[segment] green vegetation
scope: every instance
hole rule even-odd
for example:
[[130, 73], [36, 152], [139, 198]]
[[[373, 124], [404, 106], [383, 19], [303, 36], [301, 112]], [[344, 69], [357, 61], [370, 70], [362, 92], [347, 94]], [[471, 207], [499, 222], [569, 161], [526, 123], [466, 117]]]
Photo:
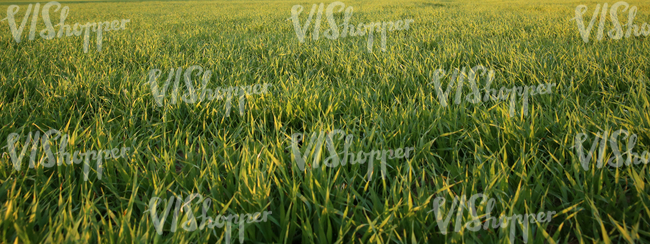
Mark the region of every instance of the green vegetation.
[[[431, 211], [435, 197], [445, 197], [444, 213], [450, 210], [453, 197], [482, 193], [497, 200], [492, 216], [555, 211], [551, 221], [532, 225], [527, 243], [647, 243], [650, 238], [650, 166], [644, 165], [583, 169], [573, 148], [575, 135], [584, 131], [592, 139], [597, 132], [624, 129], [639, 136], [635, 151], [650, 150], [650, 40], [645, 36], [595, 41], [595, 26], [589, 43], [583, 42], [574, 19], [576, 5], [587, 4], [587, 24], [598, 1], [448, 1], [399, 0], [395, 1], [344, 1], [354, 8], [352, 24], [414, 18], [409, 30], [389, 32], [386, 53], [375, 39], [373, 52], [367, 52], [367, 37], [311, 40], [311, 25], [304, 43], [299, 43], [290, 18], [291, 6], [301, 4], [305, 9], [299, 18], [303, 24], [314, 2], [276, 1], [132, 1], [61, 3], [70, 8], [67, 24], [130, 19], [125, 30], [105, 33], [101, 53], [92, 39], [88, 53], [83, 52], [83, 37], [28, 40], [29, 20], [20, 43], [15, 43], [6, 20], [0, 23], [0, 156], [0, 243], [151, 243], [225, 243], [225, 229], [170, 232], [171, 218], [166, 219], [162, 235], [157, 234], [149, 211], [149, 199], [161, 198], [157, 212], [162, 212], [163, 199], [197, 193], [212, 200], [209, 216], [273, 211], [266, 222], [245, 225], [245, 243], [510, 243], [510, 228], [454, 232], [455, 212], [444, 236]], [[299, 171], [290, 149], [292, 134], [336, 130], [354, 135], [353, 152], [416, 147], [408, 159], [388, 160], [388, 177], [366, 181], [367, 164]], [[431, 82], [436, 69], [450, 70], [482, 65], [495, 71], [494, 88], [558, 83], [551, 94], [530, 96], [527, 116], [523, 116], [519, 99], [516, 116], [510, 118], [508, 101], [465, 102], [442, 107]], [[14, 169], [5, 140], [12, 133], [20, 134], [19, 150], [30, 131], [45, 132], [53, 128], [69, 136], [67, 152], [131, 147], [132, 157], [105, 161], [101, 181], [93, 165], [88, 181], [84, 181], [82, 165], [28, 168], [29, 148], [19, 172]], [[162, 69], [161, 86], [171, 68], [188, 68], [195, 64], [212, 71], [209, 88], [271, 83], [269, 93], [247, 97], [242, 115], [234, 98], [230, 116], [226, 116], [225, 100], [170, 104], [168, 90], [165, 105], [159, 108], [146, 81], [149, 70]], [[650, 22], [650, 3], [632, 0], [627, 3], [639, 7], [636, 23]], [[523, 243], [522, 229], [518, 226], [513, 243]], [[8, 4], [0, 2], [0, 18], [5, 18]], [[238, 231], [234, 226], [230, 243], [239, 242]], [[201, 205], [193, 201], [194, 216], [201, 215]], [[17, 18], [24, 16], [28, 1], [23, 1]], [[51, 146], [56, 154], [62, 141], [56, 139]], [[462, 223], [470, 222], [471, 214], [464, 210]], [[335, 147], [341, 152], [344, 140], [335, 140]], [[484, 204], [477, 206], [479, 216], [486, 214]], [[48, 158], [39, 146], [37, 159]], [[193, 78], [196, 90], [202, 88], [198, 78]], [[187, 92], [181, 80], [180, 94]], [[344, 14], [336, 13], [339, 25]], [[462, 98], [471, 90], [465, 85]], [[187, 216], [181, 212], [179, 226]], [[320, 28], [328, 28], [324, 17]], [[37, 31], [45, 27], [39, 19]], [[449, 77], [441, 80], [446, 88]], [[58, 24], [58, 13], [51, 16]]]

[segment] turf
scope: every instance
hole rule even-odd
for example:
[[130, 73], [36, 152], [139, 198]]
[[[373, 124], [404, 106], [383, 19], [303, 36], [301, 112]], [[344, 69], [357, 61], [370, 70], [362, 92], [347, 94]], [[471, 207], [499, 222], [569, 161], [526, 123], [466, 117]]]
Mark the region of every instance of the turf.
[[[531, 226], [528, 243], [649, 243], [650, 235], [649, 169], [646, 164], [583, 170], [573, 147], [576, 134], [624, 129], [639, 136], [635, 151], [650, 150], [649, 56], [650, 42], [645, 36], [611, 40], [583, 42], [573, 19], [576, 5], [587, 4], [587, 23], [598, 1], [424, 1], [398, 0], [394, 1], [345, 1], [355, 9], [351, 23], [415, 19], [409, 30], [388, 33], [387, 51], [381, 52], [377, 38], [372, 53], [366, 50], [367, 36], [312, 40], [311, 34], [300, 44], [290, 20], [292, 5], [303, 4], [302, 24], [314, 2], [276, 1], [129, 1], [61, 3], [71, 8], [66, 24], [131, 19], [125, 31], [105, 33], [101, 53], [92, 45], [84, 54], [82, 37], [27, 40], [28, 24], [20, 44], [13, 41], [7, 20], [0, 22], [0, 144], [0, 243], [225, 243], [226, 233], [223, 229], [171, 232], [171, 219], [166, 219], [162, 235], [157, 235], [150, 213], [149, 199], [200, 194], [213, 200], [209, 215], [272, 211], [267, 222], [246, 225], [245, 243], [523, 243], [521, 227], [512, 240], [509, 228], [441, 233], [432, 210], [435, 197], [448, 199], [444, 211], [449, 211], [453, 197], [482, 193], [498, 200], [493, 215], [557, 211], [550, 222]], [[352, 151], [416, 147], [410, 159], [388, 160], [388, 177], [367, 179], [367, 164], [299, 170], [290, 149], [292, 134], [339, 130], [354, 136]], [[516, 115], [510, 117], [508, 101], [441, 105], [431, 82], [435, 69], [452, 70], [484, 65], [495, 72], [493, 88], [556, 83], [553, 93], [529, 98], [528, 115], [524, 116], [518, 101]], [[28, 168], [29, 151], [19, 172], [14, 169], [5, 139], [12, 133], [20, 134], [19, 150], [29, 132], [45, 132], [53, 128], [69, 136], [68, 152], [130, 147], [134, 154], [127, 159], [106, 160], [101, 181], [93, 166], [86, 182], [81, 165]], [[151, 69], [162, 69], [161, 84], [170, 69], [194, 65], [213, 72], [209, 88], [268, 83], [274, 84], [269, 93], [247, 97], [242, 115], [235, 101], [229, 115], [223, 100], [170, 104], [168, 94], [164, 106], [158, 107], [146, 78]], [[628, 1], [639, 8], [635, 23], [650, 22], [650, 3], [643, 1]], [[6, 17], [5, 9], [10, 3], [0, 2], [0, 18]], [[201, 204], [191, 203], [195, 216], [200, 215]], [[238, 230], [233, 230], [229, 242], [239, 242]], [[468, 211], [464, 211], [462, 224], [472, 219]], [[344, 145], [341, 139], [334, 144], [340, 152]], [[20, 19], [28, 1], [21, 1]], [[478, 214], [485, 214], [485, 205], [479, 205]], [[448, 229], [457, 223], [455, 212]], [[37, 158], [47, 158], [39, 147]], [[61, 140], [52, 142], [55, 153]]]

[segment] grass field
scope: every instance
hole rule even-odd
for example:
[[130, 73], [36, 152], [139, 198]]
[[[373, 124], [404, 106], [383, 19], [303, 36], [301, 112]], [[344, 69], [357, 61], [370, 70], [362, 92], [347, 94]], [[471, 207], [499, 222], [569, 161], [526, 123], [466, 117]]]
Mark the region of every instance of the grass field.
[[[527, 243], [650, 243], [650, 167], [645, 164], [583, 169], [573, 144], [578, 133], [590, 135], [584, 145], [588, 151], [597, 133], [623, 129], [639, 136], [634, 152], [650, 151], [650, 40], [644, 36], [596, 41], [597, 19], [589, 43], [583, 42], [574, 19], [576, 6], [586, 4], [585, 23], [589, 22], [596, 6], [606, 1], [451, 1], [397, 0], [393, 1], [344, 1], [345, 7], [353, 6], [352, 24], [413, 18], [410, 29], [387, 33], [386, 52], [381, 52], [377, 33], [372, 53], [366, 50], [367, 36], [312, 40], [312, 22], [304, 43], [299, 42], [290, 18], [292, 6], [302, 4], [301, 26], [315, 2], [271, 1], [61, 1], [70, 8], [66, 24], [131, 19], [124, 30], [104, 33], [102, 50], [97, 52], [93, 32], [88, 53], [83, 53], [83, 37], [70, 37], [28, 40], [31, 17], [18, 44], [13, 38], [7, 20], [0, 22], [0, 238], [1, 243], [239, 243], [239, 225], [220, 228], [187, 231], [179, 225], [190, 218], [184, 205], [173, 228], [170, 211], [159, 236], [152, 219], [149, 200], [160, 197], [156, 214], [162, 215], [165, 199], [175, 196], [185, 199], [194, 192], [212, 200], [209, 216], [270, 211], [267, 222], [246, 224], [243, 243], [524, 243], [522, 225], [517, 225], [514, 237], [508, 228], [453, 231], [455, 226], [473, 220], [469, 211], [453, 215], [444, 235], [432, 211], [435, 198], [444, 197], [443, 217], [450, 211], [453, 198], [481, 193], [497, 200], [491, 215], [507, 215], [556, 211], [549, 222], [532, 224], [527, 233]], [[293, 133], [304, 133], [307, 142], [310, 134], [339, 129], [352, 136], [353, 152], [414, 147], [410, 158], [388, 160], [387, 177], [366, 178], [368, 164], [299, 169], [291, 150]], [[445, 90], [454, 69], [469, 69], [481, 64], [494, 72], [493, 88], [557, 83], [552, 93], [529, 97], [528, 114], [524, 116], [518, 99], [515, 116], [509, 116], [510, 101], [452, 102], [457, 91], [452, 89], [448, 106], [442, 106], [431, 82], [437, 69], [448, 71], [441, 84]], [[160, 69], [159, 87], [166, 79], [170, 70], [197, 65], [212, 72], [208, 88], [270, 83], [269, 93], [247, 96], [242, 114], [236, 97], [228, 114], [224, 100], [171, 104], [168, 90], [162, 108], [157, 105], [148, 82], [149, 70]], [[127, 147], [133, 152], [126, 158], [105, 160], [101, 180], [92, 159], [87, 182], [82, 164], [28, 167], [32, 144], [28, 148], [20, 171], [14, 168], [7, 139], [13, 132], [21, 136], [15, 150], [21, 151], [30, 132], [44, 133], [53, 128], [68, 136], [67, 153]], [[0, 18], [7, 17], [6, 9], [12, 4], [20, 5], [16, 20], [19, 25], [29, 0], [1, 0]], [[650, 22], [650, 2], [629, 0], [629, 5], [639, 7], [635, 23]], [[35, 158], [47, 162], [47, 155], [39, 143]], [[195, 217], [201, 215], [202, 203], [190, 202]], [[481, 221], [485, 221], [486, 204], [476, 206]], [[55, 155], [63, 141], [51, 140]], [[334, 146], [342, 152], [344, 140], [334, 140]], [[627, 12], [618, 15], [623, 25], [627, 22]], [[471, 90], [467, 85], [462, 89], [462, 100]], [[180, 81], [180, 95], [187, 91], [184, 82]], [[52, 22], [58, 23], [60, 14], [52, 13]], [[328, 26], [324, 15], [320, 35]], [[607, 159], [614, 155], [608, 147], [604, 152]], [[196, 89], [203, 87], [197, 78], [193, 78]], [[323, 145], [323, 160], [330, 155]], [[39, 18], [37, 32], [45, 27]], [[339, 25], [344, 13], [336, 13]]]

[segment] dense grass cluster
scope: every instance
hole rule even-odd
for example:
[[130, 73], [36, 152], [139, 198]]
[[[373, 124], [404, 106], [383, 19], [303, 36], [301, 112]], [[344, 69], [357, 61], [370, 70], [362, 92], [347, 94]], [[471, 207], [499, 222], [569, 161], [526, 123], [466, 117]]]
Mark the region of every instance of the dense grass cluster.
[[[311, 26], [304, 43], [300, 43], [289, 18], [292, 5], [303, 4], [302, 22], [315, 2], [275, 1], [142, 1], [60, 2], [70, 8], [67, 24], [130, 18], [126, 30], [105, 33], [101, 53], [92, 44], [87, 54], [82, 51], [83, 37], [27, 40], [28, 24], [20, 44], [13, 41], [7, 20], [0, 22], [0, 209], [0, 243], [63, 242], [95, 243], [154, 242], [177, 243], [226, 242], [226, 229], [171, 232], [171, 216], [165, 222], [162, 235], [158, 235], [150, 215], [149, 201], [153, 198], [186, 197], [196, 192], [212, 200], [209, 216], [272, 211], [266, 222], [245, 225], [245, 243], [523, 243], [521, 227], [512, 240], [509, 228], [453, 232], [457, 217], [454, 212], [446, 235], [442, 234], [432, 211], [435, 197], [445, 197], [444, 214], [451, 210], [452, 198], [480, 193], [497, 200], [492, 215], [507, 215], [556, 211], [549, 222], [531, 224], [528, 243], [635, 243], [650, 240], [650, 167], [645, 164], [584, 170], [573, 147], [576, 134], [624, 129], [639, 136], [635, 151], [650, 150], [650, 42], [646, 36], [584, 43], [572, 18], [577, 5], [588, 5], [587, 23], [596, 5], [605, 1], [439, 1], [407, 0], [379, 1], [344, 1], [354, 8], [353, 24], [414, 18], [409, 30], [388, 33], [387, 50], [382, 52], [376, 39], [372, 53], [366, 49], [366, 37], [311, 40]], [[338, 129], [354, 136], [353, 152], [415, 147], [410, 158], [388, 161], [387, 177], [366, 178], [367, 164], [299, 170], [290, 149], [292, 133], [310, 134]], [[495, 71], [494, 88], [557, 83], [551, 94], [530, 96], [527, 116], [523, 116], [519, 100], [516, 115], [511, 117], [509, 100], [441, 105], [431, 82], [435, 70], [469, 69], [479, 64]], [[5, 139], [12, 133], [20, 134], [19, 150], [29, 132], [52, 129], [68, 135], [67, 152], [129, 147], [134, 155], [104, 162], [101, 181], [92, 166], [88, 181], [84, 181], [82, 164], [28, 168], [29, 151], [19, 172], [14, 169]], [[161, 85], [170, 69], [197, 65], [212, 71], [209, 88], [270, 83], [269, 93], [247, 97], [243, 114], [239, 112], [237, 98], [228, 117], [224, 99], [170, 104], [168, 91], [165, 105], [159, 108], [146, 81], [149, 70], [160, 69], [164, 75], [158, 80]], [[650, 4], [646, 1], [628, 0], [638, 8], [637, 22], [650, 22]], [[17, 3], [0, 2], [0, 18], [4, 18], [9, 4], [19, 4], [21, 18], [30, 0]], [[233, 225], [230, 243], [239, 242], [238, 229]], [[201, 204], [192, 201], [195, 216], [201, 215]], [[469, 222], [473, 216], [465, 209], [461, 223]], [[340, 152], [345, 142], [335, 139], [334, 145]], [[477, 205], [478, 214], [484, 216], [486, 205]], [[53, 141], [53, 151], [58, 152], [61, 140]], [[39, 147], [38, 160], [48, 157]], [[198, 78], [194, 78], [196, 90], [202, 88]], [[185, 219], [186, 213], [179, 214], [179, 226]], [[344, 14], [336, 13], [339, 24]], [[451, 72], [442, 85], [446, 88]], [[464, 87], [463, 98], [471, 89]], [[186, 92], [183, 81], [180, 94]]]

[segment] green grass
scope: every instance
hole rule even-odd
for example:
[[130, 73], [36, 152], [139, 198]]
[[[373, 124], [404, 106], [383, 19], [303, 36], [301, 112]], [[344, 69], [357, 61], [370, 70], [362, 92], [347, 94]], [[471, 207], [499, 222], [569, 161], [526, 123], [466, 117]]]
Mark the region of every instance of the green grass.
[[[83, 180], [82, 165], [27, 169], [28, 153], [20, 171], [14, 170], [6, 148], [0, 149], [0, 243], [99, 243], [175, 243], [224, 242], [225, 230], [169, 233], [171, 220], [165, 222], [164, 235], [158, 236], [149, 213], [149, 199], [199, 193], [213, 200], [209, 215], [272, 211], [268, 222], [246, 225], [245, 243], [510, 243], [509, 229], [441, 234], [431, 210], [433, 199], [440, 196], [447, 198], [446, 212], [452, 197], [482, 193], [499, 200], [493, 214], [557, 212], [551, 221], [532, 228], [528, 243], [648, 243], [650, 236], [649, 166], [643, 165], [583, 170], [572, 147], [576, 133], [594, 134], [601, 131], [625, 129], [639, 136], [635, 152], [650, 150], [649, 56], [650, 42], [647, 36], [583, 43], [573, 18], [576, 5], [587, 4], [586, 22], [599, 1], [549, 1], [530, 3], [523, 1], [399, 1], [344, 1], [355, 9], [351, 24], [412, 18], [411, 30], [388, 33], [387, 52], [381, 52], [376, 38], [372, 54], [366, 50], [367, 37], [311, 40], [299, 43], [289, 18], [292, 5], [303, 4], [302, 25], [313, 2], [277, 1], [242, 1], [62, 3], [70, 8], [67, 24], [132, 19], [125, 31], [106, 32], [101, 53], [92, 45], [84, 54], [82, 37], [27, 41], [28, 23], [21, 44], [13, 41], [7, 21], [0, 22], [0, 146], [4, 147], [9, 133], [20, 133], [22, 143], [30, 131], [60, 130], [71, 137], [67, 151], [86, 151], [129, 146], [136, 152], [131, 158], [105, 161], [102, 181], [92, 169], [88, 181]], [[354, 136], [353, 152], [415, 146], [415, 157], [389, 161], [388, 178], [365, 181], [367, 165], [299, 171], [288, 149], [292, 133], [308, 133], [341, 129]], [[470, 68], [480, 64], [495, 70], [494, 88], [558, 83], [552, 94], [531, 97], [528, 116], [509, 117], [507, 102], [463, 103], [442, 108], [430, 82], [435, 69]], [[179, 103], [158, 108], [145, 78], [150, 69], [185, 68], [195, 64], [214, 72], [209, 87], [273, 83], [271, 93], [249, 97], [242, 117], [235, 103], [227, 118], [223, 100], [191, 104]], [[650, 3], [630, 0], [629, 4], [639, 7], [635, 23], [650, 22]], [[523, 243], [521, 228], [517, 227], [514, 243]], [[0, 18], [6, 17], [6, 6], [0, 3]], [[200, 215], [200, 204], [193, 204], [194, 216]], [[238, 242], [238, 232], [233, 230], [231, 243]], [[485, 205], [478, 206], [478, 214], [485, 213]], [[343, 141], [336, 141], [337, 148], [342, 151]], [[466, 210], [463, 223], [471, 219]], [[454, 213], [449, 229], [456, 225]], [[27, 6], [21, 5], [20, 18]]]

